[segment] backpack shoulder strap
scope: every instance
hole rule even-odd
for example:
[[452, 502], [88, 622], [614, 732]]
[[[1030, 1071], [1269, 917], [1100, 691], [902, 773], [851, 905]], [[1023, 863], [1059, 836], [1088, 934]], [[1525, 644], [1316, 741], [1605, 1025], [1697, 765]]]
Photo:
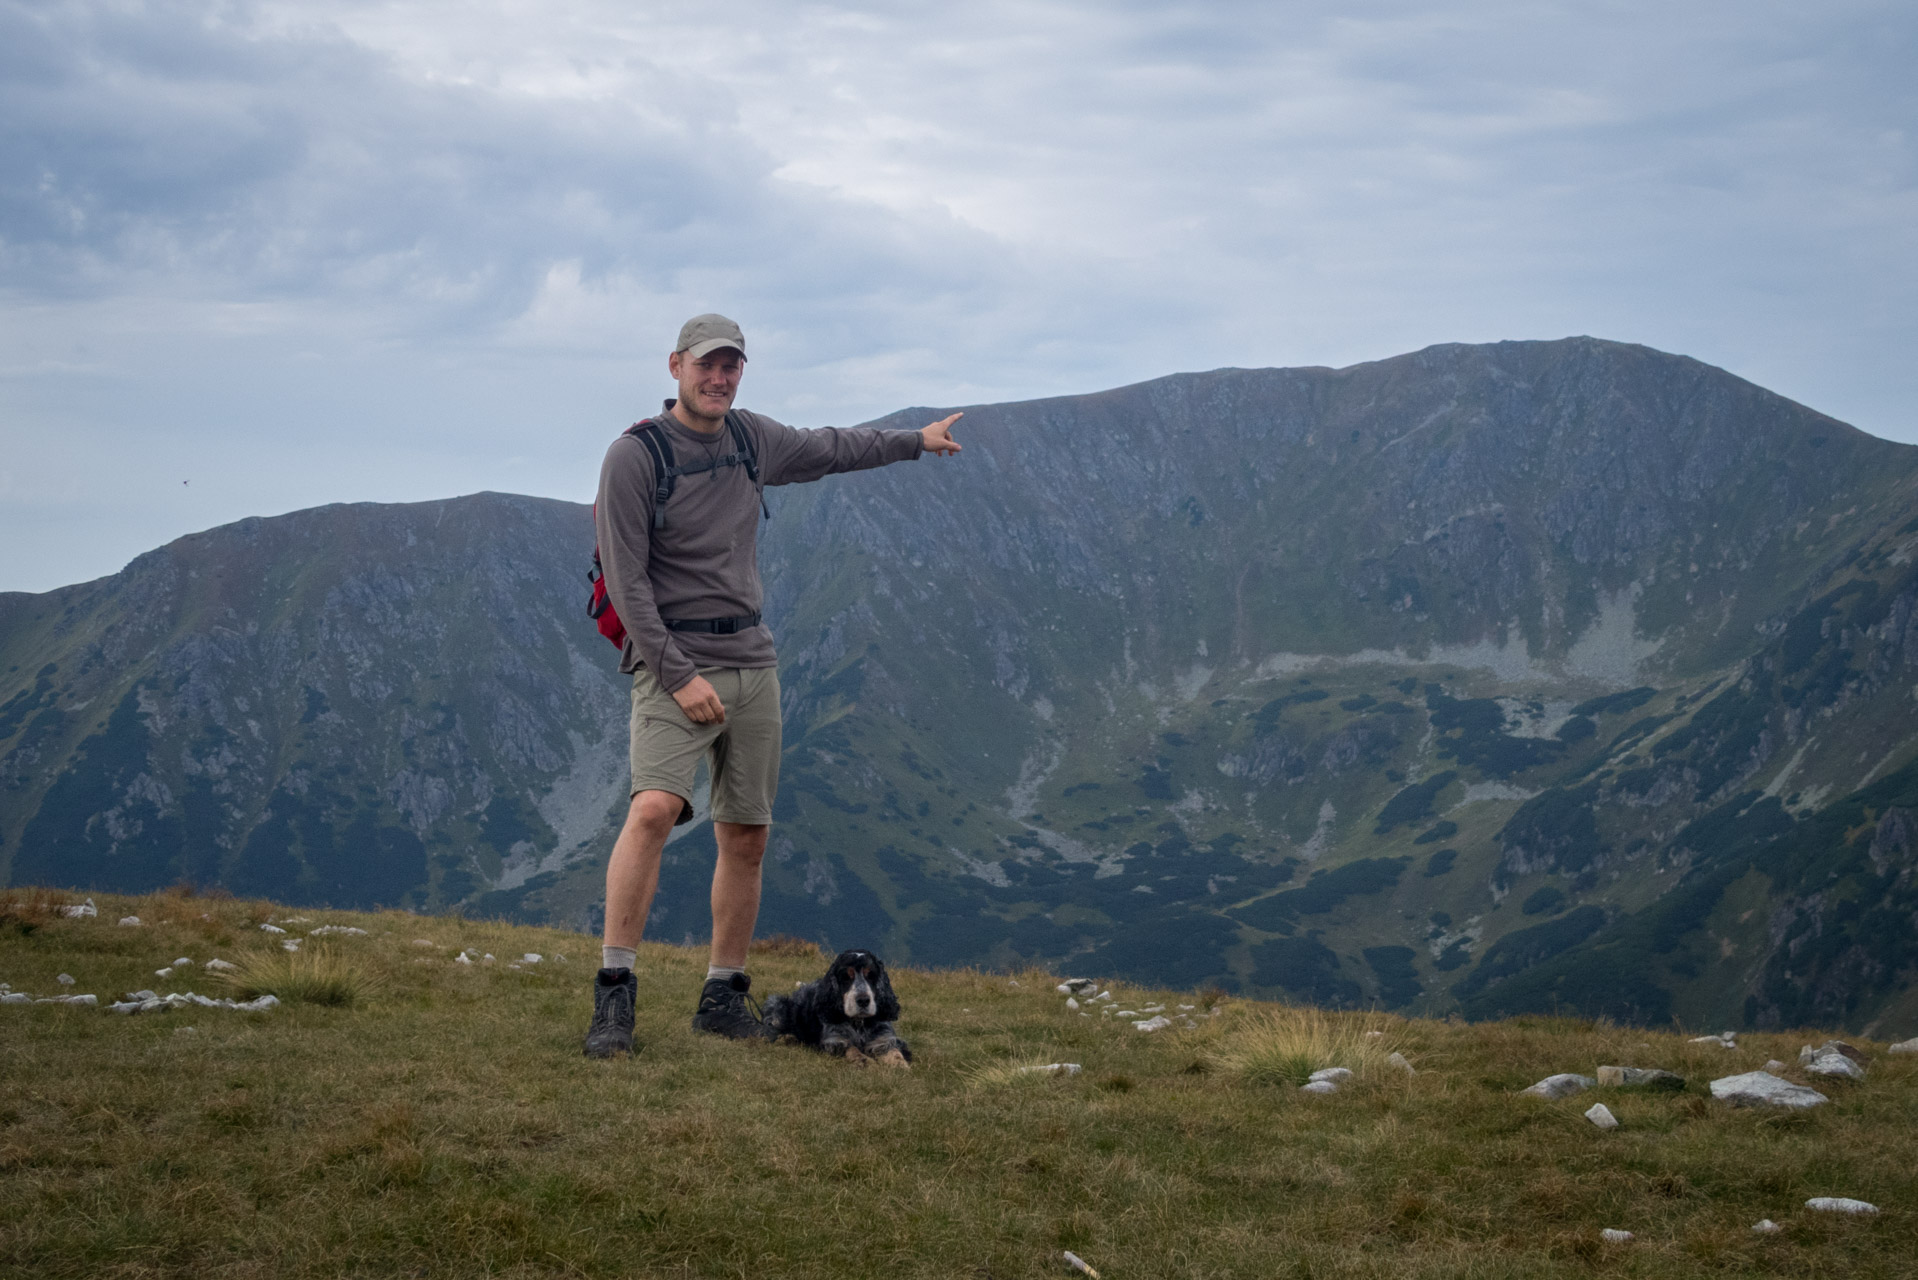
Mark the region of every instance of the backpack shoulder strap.
[[678, 474], [670, 441], [656, 420], [649, 419], [635, 424], [624, 433], [635, 437], [647, 450], [653, 462], [656, 480], [653, 528], [657, 530], [664, 527], [666, 504], [673, 491]]
[[770, 513], [764, 494], [764, 486], [759, 474], [756, 437], [736, 410], [729, 410], [725, 416], [725, 421], [734, 443], [735, 452], [742, 456], [750, 480], [754, 485], [762, 510], [762, 518], [769, 519]]

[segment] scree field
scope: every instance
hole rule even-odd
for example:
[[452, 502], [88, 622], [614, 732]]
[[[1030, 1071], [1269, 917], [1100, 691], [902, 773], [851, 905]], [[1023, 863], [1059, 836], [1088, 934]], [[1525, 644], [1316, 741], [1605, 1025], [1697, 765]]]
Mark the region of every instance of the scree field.
[[[1795, 1064], [1812, 1031], [1743, 1035], [1735, 1048], [1688, 1042], [1700, 1029], [1648, 1029], [1548, 1019], [1469, 1025], [1339, 1013], [1108, 984], [1113, 999], [1070, 1010], [1053, 974], [899, 971], [895, 977], [917, 1061], [909, 1071], [852, 1067], [788, 1045], [726, 1043], [688, 1028], [705, 961], [695, 950], [649, 945], [640, 954], [639, 1056], [605, 1064], [579, 1055], [597, 945], [571, 933], [449, 918], [295, 910], [226, 898], [96, 896], [97, 918], [65, 918], [54, 909], [77, 898], [14, 890], [0, 904], [0, 982], [33, 996], [97, 993], [102, 1005], [0, 1005], [0, 1273], [22, 1276], [793, 1277], [1069, 1277], [1068, 1249], [1107, 1277], [1911, 1276], [1918, 1253], [1918, 1059], [1867, 1041], [1864, 1081], [1806, 1079]], [[1831, 1099], [1809, 1112], [1737, 1109], [1710, 1098], [1707, 1082], [1775, 1059]], [[1664, 1067], [1687, 1077], [1683, 1092], [1652, 1095], [1602, 1088], [1557, 1101], [1516, 1095], [1540, 1077], [1607, 1064]], [[196, 1007], [120, 1016], [103, 1007], [139, 989], [225, 997], [275, 990], [283, 1003], [263, 1013]], [[819, 975], [823, 958], [807, 944], [773, 942], [752, 960], [761, 995]], [[1850, 1196], [1879, 1206], [1874, 1217], [1808, 1211], [1814, 1196]], [[1330, 1065], [1356, 1073], [1333, 1095], [1300, 1092], [1305, 1074]], [[1603, 1132], [1583, 1117], [1597, 1100], [1622, 1122]], [[1017, 1068], [1077, 1062], [1070, 1076]], [[1173, 1025], [1141, 1033], [1157, 1005]]]

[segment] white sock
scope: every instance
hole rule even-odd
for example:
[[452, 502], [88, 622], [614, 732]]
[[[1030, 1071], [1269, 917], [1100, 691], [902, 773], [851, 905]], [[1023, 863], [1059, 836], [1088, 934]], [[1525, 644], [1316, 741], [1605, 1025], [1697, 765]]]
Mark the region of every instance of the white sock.
[[615, 970], [622, 969], [632, 970], [636, 963], [636, 948], [624, 948], [607, 945], [602, 947], [602, 968]]
[[708, 982], [715, 979], [730, 980], [733, 976], [745, 973], [744, 968], [735, 968], [716, 965], [709, 965], [707, 976]]

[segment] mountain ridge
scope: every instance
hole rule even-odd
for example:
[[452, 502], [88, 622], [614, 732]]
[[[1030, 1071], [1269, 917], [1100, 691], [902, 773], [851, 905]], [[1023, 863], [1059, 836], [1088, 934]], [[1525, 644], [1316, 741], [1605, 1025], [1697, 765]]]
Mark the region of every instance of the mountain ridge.
[[[788, 740], [762, 929], [877, 943], [922, 963], [1071, 962], [1323, 1000], [1493, 1009], [1653, 908], [1685, 827], [1781, 772], [1806, 821], [1859, 789], [1861, 747], [1894, 775], [1918, 748], [1893, 688], [1918, 657], [1901, 639], [1918, 494], [1918, 449], [1876, 439], [1696, 361], [1592, 338], [1548, 343], [1452, 344], [1350, 368], [1177, 374], [1091, 395], [967, 409], [964, 456], [773, 491], [761, 552], [767, 615], [780, 639]], [[610, 651], [576, 614], [592, 535], [582, 506], [503, 494], [407, 506], [342, 504], [190, 536], [96, 582], [0, 603], [0, 783], [13, 798], [0, 822], [8, 879], [138, 865], [149, 878], [194, 873], [270, 891], [591, 923], [600, 864], [622, 797], [624, 696]], [[651, 930], [672, 940], [704, 933], [704, 829], [674, 843]], [[1682, 1008], [1721, 1013], [1693, 978], [1662, 970], [1655, 983]], [[1853, 1013], [1904, 998], [1893, 973]], [[875, 425], [919, 425], [932, 410], [908, 408]], [[354, 879], [364, 849], [392, 875]], [[167, 859], [121, 856], [171, 839]]]

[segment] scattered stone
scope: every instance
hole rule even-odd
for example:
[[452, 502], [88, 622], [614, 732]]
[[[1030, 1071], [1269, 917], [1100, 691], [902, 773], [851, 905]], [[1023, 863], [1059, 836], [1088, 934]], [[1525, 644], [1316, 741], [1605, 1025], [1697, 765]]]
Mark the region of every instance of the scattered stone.
[[265, 923], [260, 926], [260, 931], [267, 932], [273, 934], [285, 934], [287, 930], [271, 923]]
[[543, 958], [539, 953], [524, 953], [520, 961], [525, 964], [538, 964], [542, 962]]
[[1606, 1228], [1601, 1231], [1600, 1236], [1602, 1241], [1609, 1244], [1622, 1244], [1631, 1242], [1636, 1238], [1632, 1232], [1613, 1228]]
[[1099, 1280], [1099, 1273], [1074, 1253], [1070, 1251], [1064, 1251], [1063, 1256], [1068, 1265], [1090, 1277], [1094, 1280]]
[[470, 966], [473, 962], [471, 957], [467, 952], [463, 951], [455, 958], [455, 963], [466, 965]]
[[287, 925], [310, 923], [311, 917], [292, 917], [290, 918], [282, 918], [282, 923]]
[[125, 999], [135, 1002], [139, 1002], [157, 999], [157, 994], [151, 990], [141, 990], [127, 995]]
[[[566, 963], [566, 958], [563, 954], [555, 953], [552, 959], [557, 963]], [[1009, 984], [1014, 987], [1019, 986], [1018, 981], [1014, 980]]]
[[96, 1007], [98, 1002], [96, 996], [89, 994], [82, 995], [62, 995], [38, 998], [32, 1002], [39, 1005], [49, 1003], [79, 1005], [91, 1007]]
[[412, 939], [412, 945], [423, 948], [434, 948], [436, 945], [432, 940], [421, 938]]
[[1191, 1004], [1177, 1004], [1179, 1011], [1188, 1012], [1195, 1010], [1198, 1006]]
[[1782, 1229], [1778, 1224], [1767, 1218], [1761, 1220], [1752, 1226], [1752, 1232], [1766, 1235], [1779, 1233]]
[[1081, 1073], [1081, 1064], [1075, 1063], [1051, 1063], [1051, 1064], [1023, 1066], [1017, 1069], [1017, 1074], [1031, 1074], [1074, 1075]]
[[204, 966], [208, 971], [223, 972], [236, 971], [239, 966], [218, 958], [208, 960]]
[[1829, 1101], [1825, 1096], [1812, 1089], [1790, 1083], [1763, 1071], [1754, 1071], [1712, 1081], [1709, 1086], [1713, 1097], [1738, 1105], [1773, 1105], [1796, 1109], [1805, 1109]]
[[1560, 1098], [1574, 1095], [1595, 1086], [1597, 1082], [1594, 1078], [1574, 1073], [1562, 1073], [1550, 1076], [1521, 1091], [1521, 1096], [1533, 1096], [1545, 1098]]
[[1140, 1011], [1125, 1009], [1113, 1011], [1113, 1016], [1123, 1018], [1134, 1018], [1138, 1017]]
[[1717, 1044], [1728, 1049], [1736, 1049], [1735, 1032], [1727, 1030], [1716, 1035], [1701, 1036], [1692, 1038], [1689, 1042], [1703, 1044]]
[[1352, 1069], [1337, 1066], [1320, 1069], [1313, 1072], [1308, 1078], [1309, 1082], [1331, 1081], [1336, 1084], [1345, 1082], [1353, 1077]]
[[1364, 1033], [1362, 1038], [1369, 1040], [1382, 1038], [1384, 1034], [1381, 1030], [1369, 1030]]
[[1410, 1062], [1406, 1059], [1402, 1053], [1395, 1051], [1386, 1060], [1388, 1065], [1401, 1070], [1409, 1075], [1415, 1075], [1416, 1071]]
[[482, 961], [485, 963], [491, 963], [495, 962], [495, 958], [491, 953], [487, 953], [482, 956]]
[[33, 1002], [33, 997], [29, 994], [21, 992], [8, 992], [0, 993], [0, 1004], [29, 1004]]
[[68, 986], [75, 985], [76, 981], [71, 975], [63, 972], [57, 975], [56, 982], [64, 986]]
[[139, 917], [134, 915], [121, 918], [118, 923], [120, 927], [139, 927], [142, 923]]
[[1602, 1065], [1597, 1068], [1597, 1083], [1602, 1086], [1645, 1089], [1649, 1091], [1683, 1091], [1685, 1084], [1684, 1078], [1664, 1069], [1649, 1069]]
[[285, 939], [281, 944], [283, 949], [289, 952], [298, 952], [300, 949], [300, 939]]
[[84, 903], [65, 905], [59, 908], [60, 915], [69, 918], [88, 918], [97, 917], [97, 908], [90, 896]]
[[1619, 1127], [1619, 1121], [1604, 1103], [1596, 1103], [1583, 1114], [1589, 1121], [1601, 1130], [1610, 1130]]
[[1904, 1041], [1893, 1044], [1889, 1047], [1888, 1052], [1894, 1054], [1913, 1054], [1918, 1053], [1918, 1036]]
[[1879, 1211], [1877, 1207], [1871, 1203], [1845, 1197], [1813, 1197], [1806, 1202], [1806, 1207], [1814, 1211], [1842, 1213], [1865, 1216], [1876, 1215]]
[[1836, 1039], [1825, 1042], [1818, 1052], [1820, 1056], [1835, 1052], [1855, 1062], [1862, 1064], [1866, 1062], [1867, 1056], [1864, 1052], [1846, 1042]]
[[190, 958], [186, 957], [182, 957], [171, 962], [171, 967], [177, 969], [183, 967], [188, 967], [193, 966], [195, 962]]
[[1777, 1059], [1772, 1059], [1767, 1061], [1761, 1069], [1766, 1072], [1775, 1074], [1783, 1071], [1787, 1069], [1787, 1064]]
[[1171, 1020], [1159, 1014], [1148, 1020], [1138, 1020], [1133, 1023], [1135, 1029], [1141, 1032], [1155, 1032], [1172, 1025]]
[[172, 976], [173, 970], [169, 967], [165, 967], [154, 971], [155, 976], [164, 979], [168, 978]]
[[1071, 1011], [1077, 1011], [1081, 1007], [1077, 999], [1073, 997], [1068, 997], [1065, 1003], [1065, 1007]]
[[1803, 1068], [1809, 1073], [1824, 1076], [1861, 1080], [1865, 1078], [1865, 1069], [1852, 1059], [1836, 1051], [1822, 1052]]
[[327, 936], [369, 936], [367, 930], [353, 926], [325, 925], [309, 931], [308, 937]]
[[1339, 1087], [1337, 1083], [1331, 1080], [1313, 1080], [1302, 1086], [1300, 1091], [1313, 1094], [1329, 1094], [1336, 1093]]

